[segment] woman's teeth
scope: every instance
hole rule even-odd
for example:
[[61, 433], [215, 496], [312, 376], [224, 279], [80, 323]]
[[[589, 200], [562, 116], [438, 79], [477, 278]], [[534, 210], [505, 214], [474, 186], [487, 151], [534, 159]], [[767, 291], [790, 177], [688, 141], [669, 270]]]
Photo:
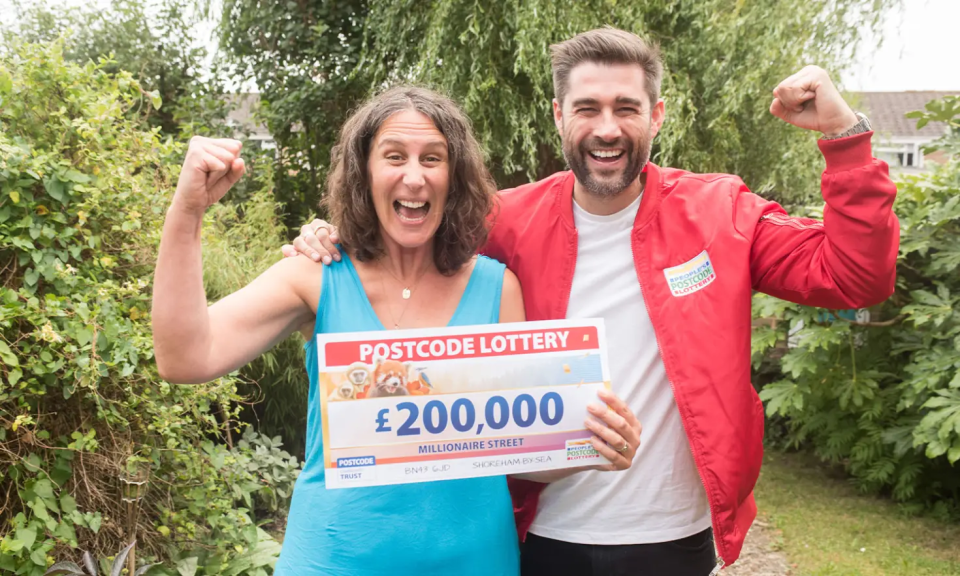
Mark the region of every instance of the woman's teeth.
[[395, 200], [394, 205], [395, 211], [400, 219], [405, 222], [418, 223], [424, 220], [429, 211], [430, 207], [429, 202], [419, 201]]

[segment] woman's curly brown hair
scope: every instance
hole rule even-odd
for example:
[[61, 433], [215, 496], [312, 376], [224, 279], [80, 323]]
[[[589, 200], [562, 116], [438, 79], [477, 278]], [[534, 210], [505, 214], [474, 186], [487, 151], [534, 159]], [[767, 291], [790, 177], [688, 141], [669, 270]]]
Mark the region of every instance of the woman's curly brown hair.
[[447, 140], [450, 181], [445, 209], [434, 239], [433, 254], [435, 265], [442, 274], [452, 274], [473, 257], [487, 239], [487, 219], [492, 209], [495, 184], [484, 162], [482, 152], [466, 116], [451, 99], [428, 89], [411, 86], [400, 86], [388, 90], [368, 100], [346, 121], [331, 155], [332, 168], [327, 179], [327, 192], [323, 202], [329, 211], [330, 219], [337, 227], [342, 247], [362, 261], [374, 259], [384, 252], [381, 230], [370, 189], [368, 163], [373, 139], [384, 122], [395, 113], [407, 110], [414, 110], [428, 117]]

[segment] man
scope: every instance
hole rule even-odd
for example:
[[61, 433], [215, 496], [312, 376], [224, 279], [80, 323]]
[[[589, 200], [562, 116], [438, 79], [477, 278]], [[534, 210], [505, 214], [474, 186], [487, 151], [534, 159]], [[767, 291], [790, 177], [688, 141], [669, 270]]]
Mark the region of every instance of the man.
[[[651, 142], [664, 122], [664, 104], [659, 95], [662, 67], [658, 50], [631, 33], [607, 28], [587, 32], [552, 47], [555, 119], [570, 170], [499, 194], [500, 207], [484, 252], [508, 265], [521, 281], [528, 320], [603, 317], [606, 323], [613, 386], [643, 423], [644, 439], [631, 469], [617, 473], [584, 472], [545, 484], [511, 481], [521, 538], [523, 574], [599, 574], [706, 575], [718, 564], [735, 562], [757, 510], [752, 495], [762, 460], [763, 408], [750, 382], [750, 300], [754, 289], [797, 303], [833, 308], [865, 307], [882, 301], [893, 292], [900, 227], [891, 209], [896, 191], [884, 163], [871, 157], [869, 122], [848, 107], [824, 70], [809, 66], [783, 81], [775, 90], [770, 113], [797, 127], [824, 133], [819, 145], [827, 164], [822, 179], [824, 222], [788, 217], [780, 206], [752, 194], [738, 177], [720, 174], [699, 175], [648, 163]], [[318, 260], [337, 256], [335, 230], [317, 220], [304, 228], [294, 247]], [[715, 563], [713, 538], [722, 561]]]

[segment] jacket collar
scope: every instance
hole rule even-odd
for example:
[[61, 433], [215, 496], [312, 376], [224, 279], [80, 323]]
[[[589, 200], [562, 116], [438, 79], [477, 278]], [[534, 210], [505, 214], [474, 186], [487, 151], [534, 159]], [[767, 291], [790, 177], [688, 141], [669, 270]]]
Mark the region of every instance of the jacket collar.
[[[634, 225], [635, 230], [640, 229], [648, 223], [656, 212], [660, 202], [662, 185], [661, 170], [658, 166], [648, 161], [642, 172], [647, 176], [637, 216]], [[555, 207], [558, 211], [563, 222], [571, 230], [575, 229], [575, 224], [573, 216], [573, 193], [575, 177], [572, 171], [567, 171], [564, 176], [558, 179], [555, 185], [559, 187], [559, 191], [556, 195], [557, 203]]]

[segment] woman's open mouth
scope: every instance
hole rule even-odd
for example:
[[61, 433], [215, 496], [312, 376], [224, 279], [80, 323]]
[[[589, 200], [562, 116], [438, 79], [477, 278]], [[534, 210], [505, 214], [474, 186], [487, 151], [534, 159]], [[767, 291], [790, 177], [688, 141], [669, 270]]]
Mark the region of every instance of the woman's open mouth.
[[430, 203], [421, 201], [395, 200], [393, 204], [394, 209], [401, 221], [412, 224], [418, 224], [424, 221], [430, 209]]

